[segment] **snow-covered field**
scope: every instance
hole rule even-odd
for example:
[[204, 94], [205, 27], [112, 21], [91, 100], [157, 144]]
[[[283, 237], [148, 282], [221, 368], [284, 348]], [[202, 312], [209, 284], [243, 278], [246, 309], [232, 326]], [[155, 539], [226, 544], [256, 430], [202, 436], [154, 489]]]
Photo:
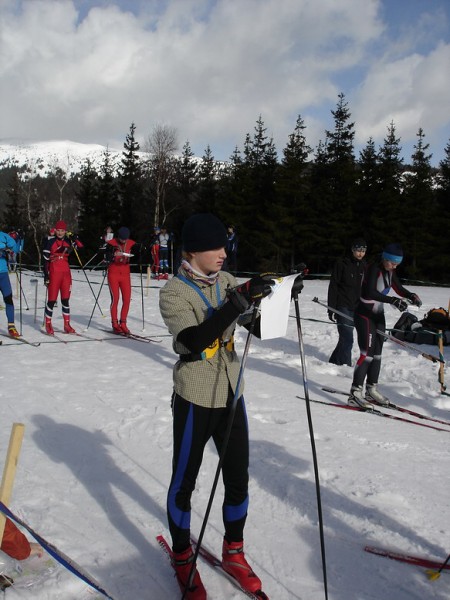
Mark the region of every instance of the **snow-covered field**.
[[[41, 277], [38, 284], [38, 320], [34, 323], [34, 288], [26, 271], [22, 281], [29, 309], [23, 311], [23, 337], [42, 342], [38, 348], [1, 338], [0, 355], [0, 465], [6, 455], [12, 423], [25, 423], [25, 434], [10, 507], [39, 533], [91, 573], [116, 600], [161, 600], [181, 597], [168, 561], [154, 539], [160, 533], [168, 535], [164, 505], [171, 466], [171, 372], [175, 357], [158, 309], [159, 289], [165, 282], [152, 282], [148, 295], [141, 295], [139, 275], [133, 275], [133, 299], [128, 326], [142, 335], [144, 306], [145, 335], [159, 336], [160, 343], [145, 343], [118, 338], [90, 342], [71, 335], [69, 344], [57, 343], [40, 332], [45, 291]], [[450, 580], [447, 574], [432, 582], [421, 569], [367, 554], [362, 550], [367, 543], [444, 560], [450, 551], [450, 525], [449, 496], [450, 434], [389, 419], [315, 404], [311, 405], [320, 473], [330, 600], [444, 600], [450, 597]], [[262, 580], [271, 600], [320, 600], [324, 599], [315, 486], [305, 402], [295, 396], [304, 394], [295, 317], [290, 319], [287, 337], [264, 342], [253, 339], [246, 371], [246, 398], [251, 439], [250, 508], [246, 532], [247, 556]], [[450, 397], [440, 395], [437, 365], [389, 341], [384, 346], [381, 387], [396, 404], [450, 421]], [[335, 327], [326, 317], [326, 310], [311, 301], [314, 296], [326, 299], [327, 281], [307, 281], [300, 300], [310, 397], [342, 402], [346, 399], [321, 391], [324, 384], [348, 391], [353, 369], [326, 363], [338, 337]], [[7, 590], [5, 599], [66, 600], [78, 598], [87, 587], [62, 567], [41, 584], [27, 590]], [[215, 450], [208, 446], [193, 503], [193, 533], [199, 533], [217, 462]], [[82, 273], [75, 271], [71, 304], [73, 325], [82, 333], [94, 306], [93, 295]], [[199, 568], [210, 598], [217, 600], [245, 597], [226, 580], [200, 561]], [[222, 536], [220, 483], [204, 539], [206, 545], [219, 553]], [[99, 300], [104, 316], [97, 311], [86, 335], [109, 338], [109, 293], [105, 287]], [[449, 288], [415, 288], [424, 302], [419, 318], [430, 308], [449, 305]], [[392, 327], [401, 313], [387, 306], [387, 324]], [[238, 353], [243, 350], [247, 333], [243, 329], [237, 336]], [[102, 274], [87, 272], [97, 293]], [[53, 320], [57, 329], [63, 328], [59, 304]], [[0, 310], [0, 331], [6, 331], [6, 314]], [[419, 347], [436, 353], [436, 348]]]

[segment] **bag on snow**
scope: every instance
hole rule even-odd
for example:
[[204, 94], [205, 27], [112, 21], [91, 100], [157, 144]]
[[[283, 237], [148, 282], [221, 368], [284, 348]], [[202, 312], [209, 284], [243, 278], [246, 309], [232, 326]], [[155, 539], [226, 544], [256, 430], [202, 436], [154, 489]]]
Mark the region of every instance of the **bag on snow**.
[[448, 311], [441, 307], [432, 309], [428, 312], [420, 322], [423, 327], [430, 328], [434, 330], [441, 330], [446, 331], [450, 329], [450, 316]]
[[[439, 339], [438, 330], [443, 329], [443, 345], [450, 345], [450, 319], [449, 322], [449, 327], [445, 328], [445, 319], [442, 318], [449, 314], [445, 309], [432, 309], [427, 314], [423, 320], [419, 321], [416, 316], [410, 313], [406, 312], [402, 314], [392, 330], [391, 334], [398, 339], [409, 343], [433, 345], [438, 345]], [[428, 319], [429, 314], [431, 322]]]

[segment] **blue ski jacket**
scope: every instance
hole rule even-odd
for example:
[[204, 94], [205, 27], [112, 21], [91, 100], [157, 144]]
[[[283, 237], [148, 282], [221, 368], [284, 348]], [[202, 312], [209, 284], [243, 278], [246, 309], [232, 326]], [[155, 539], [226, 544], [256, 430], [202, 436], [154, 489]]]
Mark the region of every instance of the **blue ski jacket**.
[[8, 272], [8, 251], [16, 252], [20, 251], [20, 248], [16, 241], [12, 237], [5, 233], [0, 231], [0, 273]]

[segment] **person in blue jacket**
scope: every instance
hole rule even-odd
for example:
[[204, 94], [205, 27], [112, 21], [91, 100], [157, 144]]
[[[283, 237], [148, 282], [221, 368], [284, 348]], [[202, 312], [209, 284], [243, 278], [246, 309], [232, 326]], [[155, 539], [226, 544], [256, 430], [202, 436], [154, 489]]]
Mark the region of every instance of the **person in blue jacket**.
[[8, 323], [8, 332], [11, 337], [21, 337], [15, 326], [14, 308], [11, 283], [9, 277], [9, 269], [8, 265], [11, 254], [14, 255], [20, 251], [20, 244], [8, 234], [0, 230], [0, 290], [2, 294], [5, 305], [5, 309]]

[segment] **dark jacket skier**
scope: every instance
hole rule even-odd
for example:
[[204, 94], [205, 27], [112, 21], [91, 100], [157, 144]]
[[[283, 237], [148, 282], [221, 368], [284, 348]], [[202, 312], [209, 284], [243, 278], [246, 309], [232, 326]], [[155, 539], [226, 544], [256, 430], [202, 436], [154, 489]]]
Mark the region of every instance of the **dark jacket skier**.
[[[360, 238], [353, 240], [351, 248], [351, 255], [337, 261], [334, 266], [331, 276], [328, 291], [328, 306], [332, 308], [328, 312], [329, 319], [337, 323], [339, 338], [337, 345], [328, 361], [333, 364], [351, 366], [351, 354], [353, 343], [353, 330], [354, 326], [353, 319], [354, 311], [359, 301], [362, 281], [366, 264], [364, 258], [367, 247], [366, 241]], [[345, 314], [347, 318], [332, 311], [333, 308]]]

